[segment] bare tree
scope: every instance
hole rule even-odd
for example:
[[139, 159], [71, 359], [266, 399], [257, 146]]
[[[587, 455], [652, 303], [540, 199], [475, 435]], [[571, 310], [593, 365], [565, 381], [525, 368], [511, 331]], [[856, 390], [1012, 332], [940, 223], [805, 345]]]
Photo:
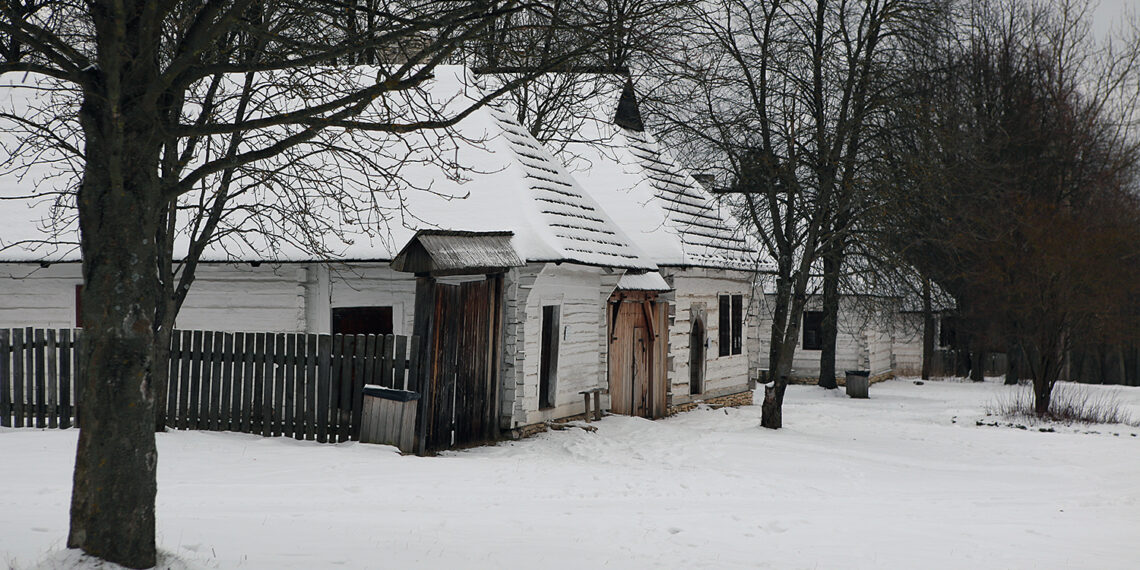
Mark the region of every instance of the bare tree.
[[[25, 0], [0, 4], [0, 74], [26, 78], [4, 84], [4, 91], [40, 94], [27, 106], [15, 105], [4, 118], [42, 141], [56, 138], [52, 158], [70, 161], [81, 170], [76, 187], [59, 195], [59, 211], [77, 215], [83, 277], [85, 401], [76, 460], [68, 546], [129, 567], [149, 567], [155, 563], [154, 507], [157, 455], [153, 436], [158, 398], [162, 397], [166, 353], [173, 320], [193, 281], [195, 268], [206, 246], [224, 238], [239, 246], [248, 235], [268, 233], [294, 246], [316, 248], [319, 233], [337, 228], [305, 212], [322, 195], [348, 221], [383, 222], [384, 214], [363, 204], [343, 204], [332, 169], [374, 169], [384, 161], [359, 151], [360, 139], [405, 138], [428, 129], [446, 129], [489, 100], [544, 69], [564, 65], [581, 53], [557, 49], [503, 87], [461, 104], [407, 112], [412, 95], [439, 64], [453, 60], [464, 46], [480, 43], [497, 26], [527, 12], [539, 20], [550, 19], [549, 3], [518, 0], [394, 0], [307, 2], [268, 0], [77, 2], [70, 0]], [[14, 150], [17, 155], [35, 157], [35, 142]], [[333, 160], [303, 161], [317, 153], [332, 153]], [[368, 70], [342, 65], [375, 61]], [[374, 185], [394, 180], [381, 170]]]
[[[870, 0], [862, 2], [835, 2], [827, 0], [774, 0], [765, 2], [723, 1], [700, 3], [686, 24], [691, 32], [662, 65], [656, 101], [674, 136], [685, 142], [690, 153], [718, 169], [725, 185], [737, 198], [741, 213], [760, 246], [774, 262], [776, 283], [769, 355], [774, 383], [765, 393], [763, 426], [780, 428], [782, 402], [797, 343], [812, 274], [821, 253], [827, 252], [832, 276], [839, 274], [843, 249], [857, 214], [865, 140], [870, 134], [870, 124], [883, 103], [879, 93], [909, 29], [930, 3], [901, 0]], [[837, 281], [830, 281], [831, 298], [837, 304]], [[835, 329], [833, 309], [830, 329]]]
[[1036, 413], [1047, 414], [1052, 388], [1064, 370], [1064, 356], [1076, 339], [1100, 338], [1108, 330], [1119, 331], [1135, 294], [1136, 264], [1127, 262], [1135, 251], [1136, 206], [1138, 145], [1134, 124], [1140, 41], [1098, 49], [1087, 37], [1088, 4], [1076, 1], [1045, 5], [1013, 0], [969, 3], [955, 41], [946, 43], [914, 72], [914, 104], [900, 108], [898, 120], [907, 127], [891, 138], [902, 182], [890, 223], [896, 229], [896, 250], [956, 299], [959, 317], [971, 337], [974, 378], [981, 378], [983, 352], [1002, 342], [1028, 364], [1034, 384]]

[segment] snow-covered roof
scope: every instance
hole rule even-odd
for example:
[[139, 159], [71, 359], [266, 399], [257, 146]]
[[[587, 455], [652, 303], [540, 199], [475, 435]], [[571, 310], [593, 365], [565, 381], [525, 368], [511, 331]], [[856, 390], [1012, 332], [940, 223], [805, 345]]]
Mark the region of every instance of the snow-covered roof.
[[601, 89], [588, 119], [579, 123], [574, 141], [566, 144], [561, 155], [571, 173], [581, 184], [614, 218], [653, 262], [661, 266], [691, 266], [751, 270], [758, 266], [758, 253], [745, 241], [740, 225], [728, 209], [699, 184], [650, 133], [615, 125], [614, 120], [622, 90], [615, 86], [608, 89]]
[[[513, 232], [512, 247], [527, 261], [566, 261], [592, 265], [643, 270], [656, 269], [652, 261], [552, 154], [500, 108], [484, 105], [449, 130], [427, 130], [404, 135], [327, 131], [317, 148], [276, 158], [281, 168], [304, 166], [309, 187], [302, 191], [279, 182], [250, 182], [242, 196], [234, 199], [238, 214], [227, 222], [225, 237], [205, 250], [204, 261], [303, 261], [332, 258], [342, 260], [389, 260], [421, 229], [479, 232]], [[53, 216], [53, 195], [74, 185], [79, 176], [64, 163], [36, 164], [28, 170], [0, 170], [0, 197], [16, 198], [0, 202], [0, 261], [65, 261], [79, 258], [77, 243], [77, 223], [65, 215], [50, 243], [32, 243], [45, 238], [44, 225], [61, 217]], [[435, 77], [420, 88], [378, 100], [363, 116], [392, 120], [432, 120], [460, 111], [484, 95], [465, 68], [448, 66], [435, 69]], [[19, 112], [26, 102], [45, 95], [37, 87], [45, 79], [23, 74], [5, 74], [0, 80], [9, 111]], [[252, 107], [278, 112], [313, 101], [283, 101], [269, 89]], [[273, 204], [274, 221], [282, 223], [275, 238], [257, 230], [268, 221], [253, 213], [258, 205]], [[0, 131], [0, 161], [20, 143], [7, 128]], [[348, 148], [365, 159], [341, 160], [319, 150], [333, 146]], [[371, 81], [377, 70], [355, 67], [348, 81]], [[194, 204], [200, 197], [192, 192], [181, 204]], [[185, 239], [176, 244], [176, 253], [186, 251]], [[359, 167], [367, 163], [375, 172]]]

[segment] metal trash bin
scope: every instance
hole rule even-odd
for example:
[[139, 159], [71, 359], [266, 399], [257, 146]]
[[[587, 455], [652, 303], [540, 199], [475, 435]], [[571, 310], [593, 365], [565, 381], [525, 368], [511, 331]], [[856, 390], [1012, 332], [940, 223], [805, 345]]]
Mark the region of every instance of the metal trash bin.
[[845, 382], [846, 394], [852, 398], [869, 398], [869, 371], [853, 370], [845, 370]]
[[393, 445], [399, 448], [401, 452], [408, 453], [413, 452], [417, 410], [420, 394], [416, 392], [386, 388], [376, 385], [364, 385], [360, 439], [361, 443], [372, 443]]

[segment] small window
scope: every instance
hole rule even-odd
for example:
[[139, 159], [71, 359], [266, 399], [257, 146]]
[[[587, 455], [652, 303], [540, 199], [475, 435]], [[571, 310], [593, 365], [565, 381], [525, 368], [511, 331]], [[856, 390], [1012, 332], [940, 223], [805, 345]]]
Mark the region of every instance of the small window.
[[337, 334], [393, 334], [393, 306], [373, 306], [371, 307], [341, 307], [332, 309], [332, 333]]
[[939, 332], [939, 346], [943, 348], [957, 349], [956, 319], [951, 316], [941, 317]]
[[743, 295], [719, 295], [718, 338], [719, 342], [718, 351], [719, 356], [737, 355], [742, 353], [743, 341]]
[[823, 338], [822, 329], [822, 325], [824, 313], [821, 311], [805, 311], [803, 314], [803, 337], [802, 348], [805, 350], [822, 350]]
[[82, 301], [84, 285], [80, 284], [75, 286], [75, 324], [76, 328], [83, 328]]
[[539, 409], [546, 409], [555, 407], [560, 322], [560, 307], [556, 305], [542, 307], [542, 321], [539, 381]]

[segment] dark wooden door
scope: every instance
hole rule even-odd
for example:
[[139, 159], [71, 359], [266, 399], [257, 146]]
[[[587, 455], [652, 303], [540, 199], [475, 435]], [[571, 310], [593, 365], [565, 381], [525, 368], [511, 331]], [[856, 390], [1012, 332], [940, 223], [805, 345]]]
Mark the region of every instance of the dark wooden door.
[[431, 363], [428, 372], [426, 446], [430, 451], [492, 439], [495, 434], [495, 404], [497, 397], [498, 312], [500, 288], [498, 277], [480, 281], [467, 282], [457, 285], [435, 283]]
[[689, 342], [690, 342], [689, 367], [690, 371], [690, 394], [699, 394], [703, 392], [704, 388], [706, 334], [703, 321], [699, 319], [693, 319]]

